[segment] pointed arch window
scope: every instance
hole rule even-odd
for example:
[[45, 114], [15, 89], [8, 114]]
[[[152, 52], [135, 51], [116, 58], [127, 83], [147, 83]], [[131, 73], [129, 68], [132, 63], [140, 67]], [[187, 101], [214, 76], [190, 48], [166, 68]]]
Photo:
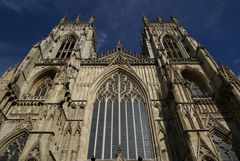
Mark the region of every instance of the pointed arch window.
[[119, 145], [121, 146], [122, 152], [123, 157], [127, 159], [136, 159], [140, 156], [145, 159], [152, 159], [152, 151], [150, 137], [150, 132], [147, 114], [146, 109], [146, 105], [141, 91], [135, 83], [126, 75], [121, 72], [118, 72], [113, 75], [102, 85], [97, 93], [97, 97], [93, 107], [92, 122], [90, 132], [90, 136], [88, 154], [88, 160], [93, 156], [100, 160], [103, 159], [114, 159], [117, 153]]
[[240, 161], [237, 155], [235, 150], [234, 150], [231, 142], [227, 137], [223, 135], [218, 132], [214, 132], [211, 136], [213, 142], [217, 150], [219, 156], [222, 161]]
[[62, 59], [66, 58], [70, 58], [71, 55], [76, 42], [76, 40], [75, 36], [71, 35], [67, 37], [63, 42], [60, 47], [56, 56], [56, 58], [62, 58]]
[[35, 91], [34, 96], [41, 97], [45, 96], [49, 89], [50, 85], [52, 81], [53, 80], [49, 77], [47, 78], [46, 78], [41, 81], [40, 82], [37, 86]]
[[167, 37], [166, 35], [163, 39], [163, 44], [169, 57], [172, 58], [182, 58], [182, 55], [176, 42], [173, 38], [167, 35]]
[[208, 96], [211, 92], [210, 88], [207, 84], [206, 81], [200, 73], [195, 71], [192, 69], [184, 69], [181, 73], [185, 81], [185, 85], [192, 97], [196, 98], [200, 98]]
[[201, 89], [201, 88], [195, 81], [188, 79], [185, 78], [186, 83], [187, 87], [190, 92], [193, 98], [194, 97], [201, 97], [205, 96], [203, 89]]
[[28, 136], [28, 135], [24, 133], [25, 134], [23, 134], [19, 137], [11, 142], [10, 143], [5, 149], [4, 151], [0, 152], [0, 161], [18, 161], [21, 154], [26, 143]]

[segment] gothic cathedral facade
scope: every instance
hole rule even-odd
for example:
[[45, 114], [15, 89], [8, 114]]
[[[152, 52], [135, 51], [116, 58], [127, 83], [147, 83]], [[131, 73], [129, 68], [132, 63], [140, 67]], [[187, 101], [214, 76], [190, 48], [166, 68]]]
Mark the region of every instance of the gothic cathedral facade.
[[75, 161], [106, 160], [132, 161], [136, 160], [153, 161], [240, 161], [240, 82], [231, 70], [227, 67], [217, 63], [203, 46], [189, 35], [187, 31], [173, 15], [170, 20], [164, 20], [158, 16], [154, 22], [143, 15], [143, 23], [141, 44], [142, 54], [135, 54], [124, 48], [119, 41], [113, 49], [101, 54], [96, 54], [95, 39], [94, 16], [85, 21], [78, 16], [75, 21], [70, 21], [67, 17], [63, 17], [60, 21], [44, 39], [35, 44], [20, 64], [7, 70], [0, 79], [0, 161]]

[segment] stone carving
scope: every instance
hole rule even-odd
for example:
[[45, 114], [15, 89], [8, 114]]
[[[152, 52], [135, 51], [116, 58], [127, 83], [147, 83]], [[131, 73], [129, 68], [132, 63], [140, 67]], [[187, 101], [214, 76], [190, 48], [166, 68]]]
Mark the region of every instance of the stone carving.
[[24, 120], [19, 124], [17, 128], [18, 130], [25, 129], [29, 130], [29, 131], [33, 129], [32, 120], [31, 119], [31, 115], [27, 115], [29, 116], [26, 116]]
[[40, 144], [37, 140], [36, 144], [35, 142], [28, 154], [26, 158], [27, 161], [30, 161], [28, 160], [33, 161], [41, 160], [40, 145]]

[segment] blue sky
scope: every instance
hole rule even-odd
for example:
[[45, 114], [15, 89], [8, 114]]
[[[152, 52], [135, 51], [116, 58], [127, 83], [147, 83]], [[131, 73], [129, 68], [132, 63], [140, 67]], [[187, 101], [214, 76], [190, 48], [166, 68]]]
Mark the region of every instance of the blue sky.
[[240, 35], [240, 0], [147, 0], [70, 0], [72, 1], [61, 0], [0, 0], [0, 57], [0, 75], [10, 66], [20, 62], [36, 42], [45, 37], [58, 22], [63, 15], [67, 14], [70, 19], [74, 20], [78, 14], [83, 19], [87, 19], [92, 15], [96, 15], [95, 23], [97, 38], [97, 53], [113, 48], [117, 40], [121, 40], [124, 47], [136, 52], [140, 52], [140, 35], [143, 24], [142, 19], [143, 14], [154, 20], [157, 15], [169, 20], [170, 13], [176, 15], [180, 22], [188, 31], [190, 35], [206, 46], [208, 50], [215, 59], [220, 62], [227, 65], [240, 77], [240, 45], [239, 41]]

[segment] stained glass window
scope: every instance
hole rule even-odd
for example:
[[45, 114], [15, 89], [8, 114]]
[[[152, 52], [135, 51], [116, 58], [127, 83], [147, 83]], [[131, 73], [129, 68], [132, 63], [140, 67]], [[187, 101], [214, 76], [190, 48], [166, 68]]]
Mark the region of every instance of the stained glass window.
[[19, 156], [20, 156], [26, 142], [28, 137], [27, 134], [22, 134], [22, 135], [10, 143], [3, 152], [0, 153], [0, 161], [17, 161], [19, 160]]
[[148, 119], [142, 92], [132, 80], [126, 75], [120, 72], [118, 72], [110, 77], [100, 88], [97, 94], [97, 97], [93, 109], [92, 122], [90, 132], [89, 146], [88, 153], [88, 159], [94, 156], [98, 159], [114, 159], [117, 153], [119, 145], [121, 146], [122, 152], [123, 157], [129, 159], [136, 159], [140, 156], [145, 159], [152, 159], [152, 149], [151, 145]]
[[76, 42], [76, 40], [75, 36], [71, 35], [65, 39], [61, 45], [56, 56], [56, 58], [68, 58], [70, 57]]
[[218, 152], [218, 154], [221, 160], [224, 161], [240, 161], [239, 158], [238, 158], [236, 153], [233, 148], [231, 141], [219, 133], [216, 132], [211, 135], [211, 136], [214, 144]]
[[175, 40], [171, 37], [167, 35], [167, 37], [166, 35], [163, 39], [163, 44], [169, 57], [172, 58], [182, 58], [181, 52], [180, 51]]

